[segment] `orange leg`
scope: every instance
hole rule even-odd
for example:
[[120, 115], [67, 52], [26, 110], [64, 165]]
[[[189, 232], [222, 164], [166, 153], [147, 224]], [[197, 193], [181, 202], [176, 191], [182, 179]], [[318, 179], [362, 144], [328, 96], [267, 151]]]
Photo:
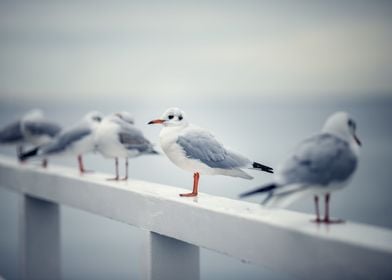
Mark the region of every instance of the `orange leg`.
[[329, 207], [330, 195], [329, 193], [325, 195], [325, 206], [324, 221], [325, 223], [329, 223], [330, 222], [329, 211]]
[[79, 168], [79, 170], [81, 174], [90, 172], [94, 172], [90, 170], [86, 170], [84, 167], [83, 161], [82, 159], [82, 155], [78, 155], [77, 157]]
[[344, 223], [344, 221], [340, 219], [338, 219], [334, 220], [330, 219], [329, 210], [330, 194], [329, 193], [325, 195], [325, 212], [324, 219], [321, 221], [326, 224]]
[[316, 214], [316, 219], [312, 221], [318, 223], [320, 223], [321, 222], [319, 208], [319, 198], [316, 194], [314, 197], [315, 210]]
[[128, 162], [128, 158], [125, 158], [125, 177], [121, 178], [121, 180], [126, 181], [128, 180], [128, 166], [129, 166]]
[[77, 157], [79, 169], [80, 173], [83, 173], [84, 172], [84, 168], [82, 159], [81, 155], [78, 155]]
[[115, 159], [115, 170], [116, 174], [114, 175], [117, 175], [113, 178], [109, 178], [106, 180], [111, 181], [118, 181], [119, 179], [119, 166], [118, 166], [119, 164], [117, 156]]
[[194, 174], [194, 178], [193, 191], [190, 193], [180, 194], [181, 197], [193, 197], [198, 195], [198, 186], [200, 174], [197, 172], [195, 173]]

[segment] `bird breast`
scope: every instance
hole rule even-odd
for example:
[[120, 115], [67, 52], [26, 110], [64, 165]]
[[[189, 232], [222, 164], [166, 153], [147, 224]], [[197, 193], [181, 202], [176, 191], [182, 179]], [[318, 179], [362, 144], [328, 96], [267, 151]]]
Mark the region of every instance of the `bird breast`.
[[95, 142], [96, 148], [103, 156], [108, 157], [122, 157], [124, 153], [126, 157], [126, 152], [124, 148], [119, 141], [118, 134], [118, 126], [110, 123], [104, 123], [100, 126], [99, 126], [95, 133]]

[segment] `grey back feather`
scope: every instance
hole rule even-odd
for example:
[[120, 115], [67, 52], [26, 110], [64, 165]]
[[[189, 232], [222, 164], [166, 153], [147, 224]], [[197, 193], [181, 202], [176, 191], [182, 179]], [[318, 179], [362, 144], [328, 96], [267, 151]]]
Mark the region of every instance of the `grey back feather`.
[[214, 138], [214, 136], [207, 132], [202, 132], [199, 131], [195, 132], [190, 132], [184, 135], [178, 137], [177, 144], [181, 146], [185, 153], [186, 157], [193, 159], [199, 160], [203, 163], [212, 168], [230, 169], [243, 167], [250, 162], [248, 159], [242, 156], [228, 150]]
[[11, 143], [16, 142], [23, 141], [24, 138], [21, 130], [21, 126], [20, 121], [17, 121], [10, 124], [3, 128], [0, 132], [0, 143]]
[[47, 135], [51, 137], [55, 136], [60, 132], [61, 128], [60, 126], [51, 122], [43, 121], [38, 122], [36, 121], [24, 121], [24, 126], [27, 131], [33, 135]]
[[132, 125], [128, 123], [124, 123], [121, 125], [121, 129], [118, 135], [119, 135], [119, 140], [121, 144], [123, 144], [126, 149], [131, 150], [136, 150], [141, 153], [151, 153], [149, 152], [155, 153], [153, 146], [143, 135], [143, 133], [138, 129]]
[[68, 131], [66, 131], [58, 136], [54, 141], [49, 144], [44, 146], [42, 149], [42, 153], [45, 154], [49, 154], [54, 153], [61, 152], [65, 150], [71, 145], [75, 142], [91, 134], [91, 129], [87, 128], [81, 128], [77, 129], [73, 129]]
[[312, 185], [327, 185], [331, 183], [344, 181], [350, 177], [357, 167], [357, 158], [350, 148], [348, 143], [330, 134], [322, 134], [320, 135], [314, 136], [302, 142], [296, 151], [286, 162], [281, 170], [282, 177], [284, 178], [284, 184], [289, 184], [302, 183]]

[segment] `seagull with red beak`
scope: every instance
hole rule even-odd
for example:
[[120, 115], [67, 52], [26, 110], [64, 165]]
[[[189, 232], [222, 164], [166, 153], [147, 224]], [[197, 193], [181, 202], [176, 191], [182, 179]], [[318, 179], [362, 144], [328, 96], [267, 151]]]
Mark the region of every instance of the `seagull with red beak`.
[[[274, 182], [243, 194], [240, 196], [243, 197], [260, 193], [266, 193], [267, 196], [263, 203], [264, 205], [278, 207], [285, 207], [301, 197], [310, 195], [314, 197], [316, 217], [315, 222], [320, 223], [338, 223], [343, 221], [330, 219], [329, 208], [330, 194], [335, 191], [341, 189], [347, 185], [351, 179], [357, 167], [359, 155], [359, 147], [361, 143], [356, 134], [356, 123], [346, 112], [338, 112], [333, 114], [327, 119], [321, 132], [318, 134], [302, 141], [295, 150], [281, 166], [277, 171]], [[319, 205], [319, 196], [324, 196], [325, 202], [325, 212], [323, 220], [320, 218]]]
[[223, 175], [248, 179], [254, 178], [244, 171], [244, 168], [255, 169], [273, 174], [273, 169], [265, 165], [252, 161], [240, 154], [230, 150], [225, 147], [207, 130], [193, 125], [188, 122], [184, 112], [177, 108], [170, 108], [158, 119], [150, 121], [148, 124], [162, 124], [163, 128], [160, 134], [160, 143], [163, 150], [170, 160], [179, 167], [185, 170], [193, 173], [194, 180], [192, 193], [180, 194], [180, 196], [191, 197], [198, 195], [198, 186], [200, 174], [211, 175]]

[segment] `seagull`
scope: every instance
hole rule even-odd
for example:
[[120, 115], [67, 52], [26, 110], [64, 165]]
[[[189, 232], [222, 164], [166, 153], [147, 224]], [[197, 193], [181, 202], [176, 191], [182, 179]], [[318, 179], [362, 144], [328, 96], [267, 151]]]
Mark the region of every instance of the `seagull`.
[[132, 124], [135, 122], [128, 112], [119, 112], [105, 117], [97, 128], [95, 136], [95, 148], [105, 157], [115, 159], [115, 177], [107, 180], [114, 180], [118, 181], [119, 179], [118, 158], [125, 158], [125, 175], [121, 180], [128, 180], [128, 158], [131, 158], [146, 154], [159, 154], [153, 149], [153, 145], [144, 137], [142, 132]]
[[[268, 193], [263, 205], [285, 207], [297, 199], [307, 195], [314, 195], [316, 218], [314, 222], [326, 224], [344, 222], [341, 220], [331, 220], [329, 213], [329, 205], [331, 192], [342, 189], [348, 184], [358, 165], [360, 141], [356, 134], [356, 122], [345, 112], [336, 112], [327, 119], [321, 132], [301, 142], [296, 149], [281, 166], [276, 174], [274, 182], [251, 191], [240, 195], [240, 198], [259, 193]], [[325, 214], [323, 219], [320, 218], [319, 203], [319, 196], [324, 196], [325, 202]]]
[[198, 185], [200, 174], [211, 175], [223, 175], [248, 179], [253, 179], [253, 177], [246, 173], [242, 168], [256, 169], [270, 173], [274, 173], [272, 168], [250, 160], [244, 156], [228, 149], [221, 144], [208, 130], [198, 127], [188, 122], [184, 112], [178, 108], [170, 108], [164, 112], [160, 119], [152, 120], [147, 124], [162, 124], [163, 128], [160, 133], [160, 143], [163, 150], [170, 160], [179, 167], [194, 174], [193, 192], [179, 195], [189, 197], [198, 196]]
[[[30, 144], [34, 146], [38, 146], [43, 145], [47, 143], [56, 136], [58, 135], [61, 130], [61, 126], [53, 122], [46, 119], [42, 111], [38, 109], [35, 109], [30, 111], [18, 120], [11, 123], [2, 129], [0, 131], [0, 144], [11, 144], [17, 146], [17, 155], [20, 155], [23, 151], [25, 145]], [[42, 163], [45, 165], [46, 160]]]
[[90, 152], [94, 150], [94, 133], [103, 116], [101, 112], [93, 111], [85, 115], [82, 120], [70, 127], [62, 131], [58, 136], [48, 143], [44, 145], [35, 148], [23, 154], [19, 157], [23, 160], [33, 157], [49, 157], [67, 155], [73, 155], [77, 156], [79, 166], [79, 170], [82, 174], [89, 171], [84, 168], [82, 157], [83, 154]]

